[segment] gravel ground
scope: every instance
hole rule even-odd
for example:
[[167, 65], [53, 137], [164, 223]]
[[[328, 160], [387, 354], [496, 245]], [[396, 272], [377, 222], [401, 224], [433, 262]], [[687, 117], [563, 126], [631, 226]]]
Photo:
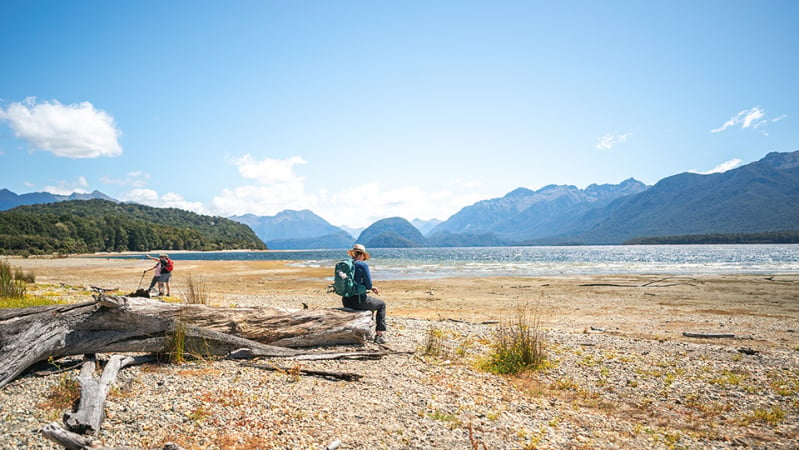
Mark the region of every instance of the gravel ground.
[[[227, 360], [136, 366], [123, 369], [106, 404], [106, 418], [95, 440], [103, 445], [155, 448], [172, 441], [188, 449], [322, 448], [338, 439], [342, 448], [398, 449], [465, 448], [506, 449], [541, 448], [796, 448], [799, 435], [799, 350], [769, 347], [751, 355], [740, 352], [748, 343], [744, 340], [692, 342], [642, 339], [600, 331], [572, 333], [541, 331], [548, 358], [547, 368], [515, 377], [498, 376], [475, 369], [476, 363], [487, 351], [497, 325], [389, 317], [388, 355], [378, 360], [305, 361], [271, 360], [272, 364], [285, 368], [285, 372], [268, 371]], [[60, 419], [64, 410], [53, 406], [46, 398], [68, 379], [77, 375], [77, 371], [43, 376], [25, 375], [0, 390], [0, 449], [58, 449], [38, 433], [42, 426]], [[361, 381], [335, 381], [291, 372], [296, 368], [358, 373]], [[333, 350], [362, 350], [352, 347]]]

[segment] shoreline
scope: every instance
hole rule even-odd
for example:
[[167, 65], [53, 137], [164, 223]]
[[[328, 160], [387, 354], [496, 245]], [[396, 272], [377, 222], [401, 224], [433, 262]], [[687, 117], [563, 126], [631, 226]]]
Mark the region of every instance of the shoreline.
[[[642, 337], [667, 337], [682, 340], [681, 332], [707, 332], [727, 330], [769, 345], [799, 347], [799, 303], [795, 300], [799, 287], [799, 274], [724, 274], [718, 275], [614, 274], [609, 275], [505, 276], [418, 279], [374, 280], [388, 306], [388, 315], [429, 320], [449, 319], [476, 322], [503, 320], [517, 306], [526, 305], [537, 309], [546, 327], [558, 330], [580, 332], [594, 327]], [[302, 308], [303, 302], [313, 308], [340, 307], [340, 299], [326, 291], [332, 276], [330, 267], [301, 267], [283, 260], [177, 260], [171, 285], [173, 297], [180, 297], [189, 280], [202, 285], [214, 305], [273, 306], [291, 309]], [[118, 290], [119, 294], [133, 293], [143, 283], [142, 271], [153, 266], [150, 259], [69, 257], [45, 259], [6, 259], [11, 265], [34, 273], [38, 284], [62, 284], [83, 288], [94, 286]]]

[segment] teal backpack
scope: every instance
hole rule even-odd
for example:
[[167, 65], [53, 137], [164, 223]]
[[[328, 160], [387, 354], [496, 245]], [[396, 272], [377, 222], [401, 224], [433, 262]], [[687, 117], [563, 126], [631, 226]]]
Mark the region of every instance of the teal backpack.
[[343, 297], [350, 297], [366, 293], [366, 287], [354, 281], [354, 265], [352, 259], [347, 259], [338, 262], [335, 266], [333, 283], [332, 287], [336, 294], [340, 295]]

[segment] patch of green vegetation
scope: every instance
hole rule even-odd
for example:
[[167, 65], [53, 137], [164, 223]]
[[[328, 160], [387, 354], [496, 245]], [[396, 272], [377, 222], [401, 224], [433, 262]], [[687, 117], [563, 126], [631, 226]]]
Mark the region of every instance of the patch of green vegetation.
[[552, 385], [553, 388], [559, 390], [568, 390], [578, 392], [582, 391], [582, 389], [579, 385], [573, 378], [569, 377], [564, 377], [556, 380]]
[[546, 361], [543, 338], [540, 329], [540, 318], [536, 310], [531, 311], [527, 305], [517, 308], [515, 316], [496, 330], [491, 352], [478, 366], [483, 370], [497, 374], [516, 374], [531, 369], [540, 369], [544, 367]]
[[68, 303], [58, 298], [49, 298], [45, 296], [36, 296], [26, 295], [21, 298], [8, 298], [0, 299], [0, 309], [7, 308], [23, 308], [35, 306], [44, 306], [62, 304]]
[[433, 420], [439, 421], [456, 424], [460, 424], [460, 421], [456, 415], [448, 413], [438, 410], [433, 411], [425, 414], [425, 416]]
[[746, 377], [742, 374], [733, 372], [728, 370], [724, 370], [721, 374], [709, 380], [709, 384], [714, 384], [720, 386], [739, 386], [743, 382]]
[[777, 394], [784, 397], [787, 397], [799, 394], [799, 370], [782, 369], [772, 371], [767, 374], [770, 386], [774, 391]]
[[774, 406], [770, 409], [762, 409], [760, 408], [755, 410], [750, 414], [744, 416], [741, 421], [745, 425], [749, 425], [753, 423], [765, 423], [773, 427], [779, 425], [785, 418], [786, 414], [784, 410], [778, 406]]
[[208, 410], [202, 406], [200, 406], [186, 415], [188, 419], [194, 422], [200, 422], [207, 418], [211, 414]]

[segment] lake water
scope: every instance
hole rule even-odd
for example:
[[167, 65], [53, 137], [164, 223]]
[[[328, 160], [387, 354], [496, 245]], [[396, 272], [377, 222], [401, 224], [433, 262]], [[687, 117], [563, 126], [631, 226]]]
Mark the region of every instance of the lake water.
[[[369, 262], [373, 277], [379, 279], [417, 279], [446, 277], [584, 275], [633, 273], [682, 274], [715, 274], [738, 273], [799, 274], [799, 244], [774, 245], [687, 245], [524, 247], [369, 249], [372, 258]], [[242, 251], [178, 253], [169, 255], [176, 260], [286, 260], [297, 266], [314, 267], [332, 266], [335, 261], [347, 257], [345, 249], [329, 250], [267, 251], [252, 252]], [[125, 254], [124, 258], [139, 257]]]

